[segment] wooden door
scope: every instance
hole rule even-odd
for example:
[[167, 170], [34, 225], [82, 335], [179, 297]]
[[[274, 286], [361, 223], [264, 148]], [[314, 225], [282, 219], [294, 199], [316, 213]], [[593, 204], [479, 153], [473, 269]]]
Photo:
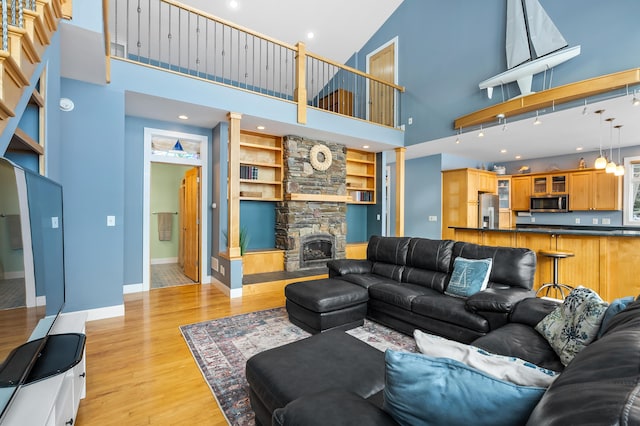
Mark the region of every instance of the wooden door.
[[185, 234], [184, 217], [186, 209], [185, 198], [185, 179], [183, 178], [181, 182], [181, 185], [178, 191], [179, 207], [178, 215], [179, 227], [179, 233], [178, 256], [178, 263], [180, 268], [184, 270], [184, 258], [185, 238]]
[[[370, 80], [369, 89], [370, 121], [388, 126], [395, 126], [395, 92], [392, 87]], [[374, 76], [386, 82], [395, 83], [395, 43], [392, 43], [369, 58], [369, 73]]]
[[200, 190], [199, 179], [200, 170], [197, 166], [186, 172], [184, 176], [184, 210], [182, 223], [183, 225], [182, 234], [184, 237], [183, 245], [184, 255], [184, 274], [195, 282], [199, 282], [200, 248], [200, 219], [199, 215], [200, 209]]

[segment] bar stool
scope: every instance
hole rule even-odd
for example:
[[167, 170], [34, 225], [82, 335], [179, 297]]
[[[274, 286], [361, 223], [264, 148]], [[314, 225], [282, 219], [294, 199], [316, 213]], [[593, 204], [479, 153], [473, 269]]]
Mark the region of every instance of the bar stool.
[[552, 258], [554, 263], [553, 268], [553, 283], [547, 283], [540, 287], [536, 293], [536, 295], [540, 295], [546, 289], [545, 297], [549, 295], [549, 291], [552, 289], [556, 290], [556, 296], [558, 292], [562, 295], [562, 301], [565, 297], [564, 290], [571, 292], [574, 288], [570, 286], [565, 284], [558, 283], [558, 263], [559, 259], [571, 257], [576, 256], [573, 252], [549, 250], [540, 250], [539, 254], [546, 257]]

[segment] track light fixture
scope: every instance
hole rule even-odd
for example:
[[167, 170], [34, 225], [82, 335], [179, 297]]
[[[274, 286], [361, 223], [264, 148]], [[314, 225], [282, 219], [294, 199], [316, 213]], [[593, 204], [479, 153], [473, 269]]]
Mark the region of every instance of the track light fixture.
[[601, 109], [594, 112], [599, 115], [599, 132], [598, 130], [599, 136], [599, 156], [596, 160], [594, 166], [597, 169], [606, 169], [607, 161], [602, 152], [602, 114], [604, 113], [604, 109]]

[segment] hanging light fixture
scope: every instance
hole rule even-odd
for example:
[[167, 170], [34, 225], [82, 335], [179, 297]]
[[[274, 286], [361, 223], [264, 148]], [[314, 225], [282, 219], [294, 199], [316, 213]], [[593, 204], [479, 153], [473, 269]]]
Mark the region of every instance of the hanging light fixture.
[[594, 166], [597, 169], [606, 169], [607, 161], [602, 152], [602, 114], [604, 113], [604, 109], [601, 109], [594, 112], [599, 115], [599, 123], [600, 121], [599, 130], [599, 156], [596, 160]]
[[612, 153], [613, 129], [613, 124], [612, 124], [615, 119], [616, 118], [607, 118], [606, 121], [608, 121], [610, 125], [610, 151], [609, 160], [605, 168], [606, 173], [615, 173], [616, 169], [616, 165], [612, 158], [613, 157]]
[[636, 90], [634, 90], [634, 96], [633, 94], [632, 104], [633, 106], [637, 106], [640, 105], [640, 98], [639, 100], [636, 96]]
[[462, 127], [459, 128], [461, 129], [459, 129], [457, 137], [455, 141], [455, 144], [459, 144], [460, 142], [460, 136], [462, 133]]
[[625, 172], [625, 169], [621, 162], [621, 153], [620, 155], [621, 147], [621, 129], [622, 125], [616, 125], [615, 127], [618, 131], [618, 165], [614, 173], [617, 176], [623, 176]]
[[480, 130], [477, 136], [477, 137], [481, 138], [485, 136], [484, 135], [482, 124], [480, 126]]

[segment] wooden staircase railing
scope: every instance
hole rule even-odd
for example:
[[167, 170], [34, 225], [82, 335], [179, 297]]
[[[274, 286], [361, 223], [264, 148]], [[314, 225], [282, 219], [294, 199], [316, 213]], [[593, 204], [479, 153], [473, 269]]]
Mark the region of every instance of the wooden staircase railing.
[[57, 31], [59, 22], [62, 17], [70, 15], [71, 0], [2, 0], [2, 21], [0, 25], [3, 35], [2, 44], [0, 48], [0, 135], [5, 129], [10, 119], [16, 115], [15, 109], [23, 96], [25, 88], [29, 86], [31, 78], [41, 60], [43, 54], [50, 43], [52, 35]]

